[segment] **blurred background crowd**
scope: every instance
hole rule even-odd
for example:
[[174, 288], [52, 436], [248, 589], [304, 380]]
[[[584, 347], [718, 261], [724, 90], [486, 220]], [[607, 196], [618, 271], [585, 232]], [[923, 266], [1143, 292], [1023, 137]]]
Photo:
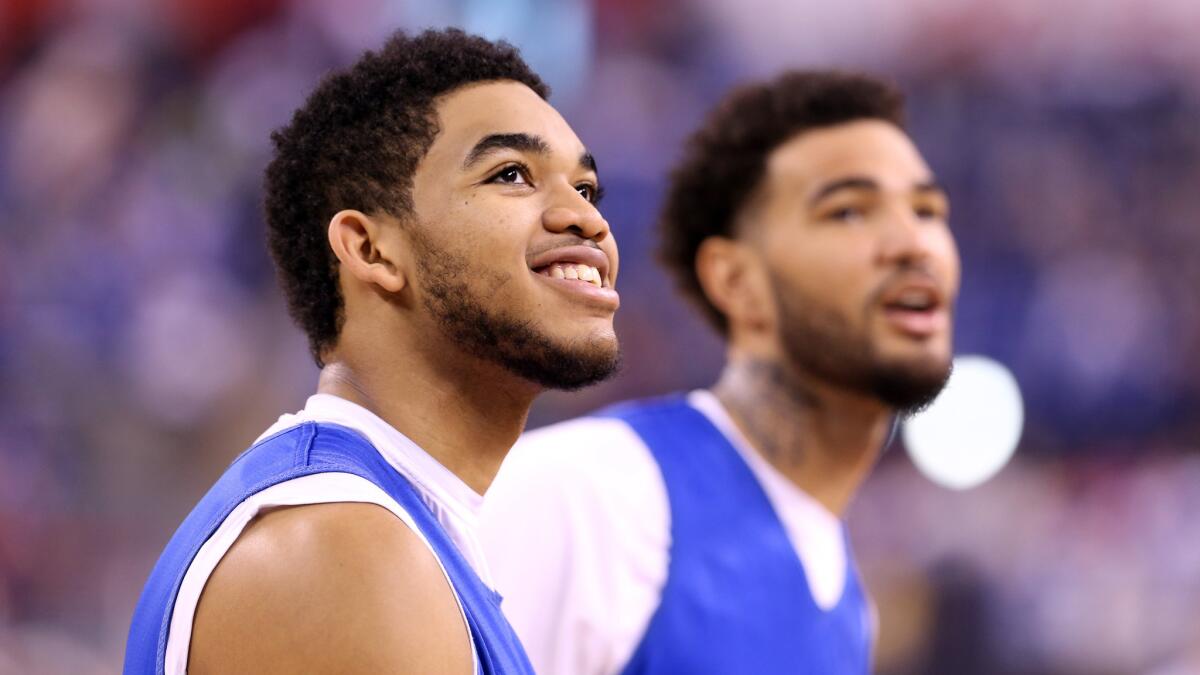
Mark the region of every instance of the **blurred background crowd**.
[[897, 446], [887, 453], [849, 517], [863, 572], [881, 610], [878, 666], [882, 675], [1179, 675], [1200, 673], [1200, 150], [1200, 4], [1189, 0], [905, 0], [544, 0], [413, 2], [387, 0], [0, 0], [0, 673], [116, 673], [127, 627], [141, 585], [169, 534], [225, 465], [281, 413], [301, 408], [317, 377], [302, 336], [286, 318], [264, 247], [259, 190], [272, 128], [282, 125], [325, 70], [351, 62], [396, 29], [450, 25], [515, 42], [554, 88], [552, 100], [595, 154], [609, 194], [603, 206], [622, 251], [620, 332], [626, 357], [622, 375], [585, 393], [545, 395], [530, 422], [539, 426], [620, 398], [707, 385], [721, 362], [720, 346], [654, 264], [654, 220], [665, 172], [704, 111], [731, 85], [794, 65], [860, 68], [893, 77], [909, 94], [911, 131], [953, 199], [952, 221], [964, 258], [964, 285], [957, 318], [957, 352], [989, 355], [1013, 369], [1027, 402], [1025, 434], [1014, 461], [991, 482], [968, 492], [947, 491], [922, 478]]

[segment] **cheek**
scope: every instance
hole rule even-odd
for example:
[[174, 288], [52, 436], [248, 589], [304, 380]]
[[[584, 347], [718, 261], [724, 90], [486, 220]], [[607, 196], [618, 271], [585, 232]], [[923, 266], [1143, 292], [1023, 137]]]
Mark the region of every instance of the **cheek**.
[[772, 253], [776, 256], [777, 264], [785, 265], [790, 275], [809, 291], [831, 296], [851, 295], [866, 288], [872, 269], [872, 254], [874, 243], [863, 228], [828, 228], [823, 230], [810, 232], [808, 236], [796, 236], [772, 242]]
[[620, 268], [619, 250], [615, 240], [610, 233], [607, 243], [602, 243], [601, 246], [608, 256], [610, 269], [609, 274], [611, 280], [615, 285]]
[[471, 259], [476, 268], [513, 271], [516, 263], [524, 264], [529, 237], [525, 223], [507, 210], [492, 208], [482, 199], [464, 199], [459, 201], [458, 207], [450, 210], [442, 224], [445, 239], [453, 250], [461, 251]]
[[944, 281], [952, 292], [956, 294], [959, 287], [961, 272], [961, 262], [957, 246], [952, 234], [948, 229], [943, 229], [930, 246], [936, 264], [944, 277]]
[[847, 245], [837, 246], [807, 245], [803, 248], [781, 249], [772, 262], [777, 293], [792, 295], [806, 305], [818, 307], [837, 314], [852, 325], [857, 325], [862, 321], [864, 304], [870, 294], [869, 257], [855, 255], [856, 248]]

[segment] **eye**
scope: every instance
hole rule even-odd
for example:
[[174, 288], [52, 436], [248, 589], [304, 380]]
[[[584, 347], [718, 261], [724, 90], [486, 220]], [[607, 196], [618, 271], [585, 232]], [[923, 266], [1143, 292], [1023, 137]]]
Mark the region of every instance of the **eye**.
[[945, 210], [932, 205], [918, 205], [914, 207], [914, 213], [920, 220], [944, 220], [946, 216]]
[[575, 186], [578, 193], [586, 200], [594, 205], [598, 203], [603, 197], [604, 193], [603, 188], [590, 183], [582, 183]]
[[861, 221], [865, 216], [864, 211], [856, 206], [844, 206], [835, 209], [827, 213], [826, 219], [831, 220], [850, 223]]
[[490, 182], [519, 185], [531, 183], [528, 176], [528, 169], [522, 165], [518, 164], [512, 164], [502, 168], [487, 181]]

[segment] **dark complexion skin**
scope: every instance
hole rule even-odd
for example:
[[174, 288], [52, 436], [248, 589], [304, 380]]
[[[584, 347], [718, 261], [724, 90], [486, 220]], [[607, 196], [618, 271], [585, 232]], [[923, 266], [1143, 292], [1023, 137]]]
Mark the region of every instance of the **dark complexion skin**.
[[[337, 343], [326, 352], [318, 390], [361, 405], [388, 422], [477, 492], [484, 492], [522, 429], [533, 398], [546, 386], [574, 386], [603, 375], [619, 351], [613, 329], [617, 251], [606, 222], [595, 208], [599, 180], [586, 149], [558, 113], [526, 86], [511, 82], [484, 82], [454, 90], [437, 101], [439, 133], [414, 173], [412, 214], [369, 214], [349, 209], [336, 213], [328, 227], [329, 243], [338, 259], [345, 318]], [[411, 529], [380, 506], [345, 502], [275, 509], [251, 522], [211, 575], [197, 606], [189, 659], [191, 673], [470, 673], [474, 662], [470, 637], [453, 593], [434, 556]], [[544, 273], [555, 264], [601, 270], [594, 282], [554, 278]]]

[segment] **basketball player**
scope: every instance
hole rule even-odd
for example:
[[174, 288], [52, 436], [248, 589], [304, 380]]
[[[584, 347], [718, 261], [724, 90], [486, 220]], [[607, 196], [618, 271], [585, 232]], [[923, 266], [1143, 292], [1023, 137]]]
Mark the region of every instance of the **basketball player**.
[[959, 260], [947, 220], [947, 197], [902, 126], [902, 95], [871, 77], [832, 72], [790, 72], [770, 82], [739, 88], [721, 102], [691, 139], [672, 177], [661, 220], [664, 262], [727, 341], [727, 363], [712, 389], [625, 404], [528, 434], [511, 453], [484, 505], [484, 539], [509, 616], [539, 673], [553, 675], [615, 673], [769, 673], [860, 674], [868, 672], [874, 625], [842, 526], [845, 510], [889, 438], [895, 416], [928, 403], [942, 387], [950, 370], [952, 309], [959, 283]]
[[613, 327], [618, 250], [596, 206], [600, 193], [595, 163], [567, 123], [545, 100], [548, 89], [510, 46], [448, 30], [391, 38], [382, 50], [325, 79], [274, 139], [276, 152], [265, 179], [270, 246], [293, 317], [306, 333], [321, 370], [316, 394], [298, 414], [284, 416], [229, 468], [177, 531], [151, 575], [136, 611], [127, 648], [125, 673], [530, 673], [529, 663], [499, 608], [474, 527], [482, 495], [521, 430], [532, 400], [544, 387], [577, 388], [610, 374], [618, 356]]

